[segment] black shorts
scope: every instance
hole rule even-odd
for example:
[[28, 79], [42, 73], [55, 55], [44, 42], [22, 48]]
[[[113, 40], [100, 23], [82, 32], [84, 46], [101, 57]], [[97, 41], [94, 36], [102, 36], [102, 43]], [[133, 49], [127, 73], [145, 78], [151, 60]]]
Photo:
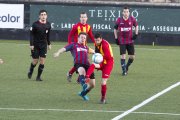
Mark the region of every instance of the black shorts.
[[134, 44], [132, 43], [130, 44], [120, 44], [119, 48], [120, 46], [120, 55], [125, 54], [126, 54], [126, 49], [128, 53], [128, 55], [134, 55], [135, 53]]
[[34, 50], [31, 50], [31, 55], [33, 59], [39, 59], [39, 57], [46, 58], [47, 52], [47, 44], [40, 44], [38, 45], [34, 45]]
[[[79, 72], [77, 71], [79, 67], [81, 67], [85, 68], [86, 73], [87, 71], [90, 66], [89, 65], [81, 64], [76, 63], [74, 66], [76, 68], [76, 72]], [[94, 72], [90, 75], [90, 79], [95, 79], [95, 77]]]

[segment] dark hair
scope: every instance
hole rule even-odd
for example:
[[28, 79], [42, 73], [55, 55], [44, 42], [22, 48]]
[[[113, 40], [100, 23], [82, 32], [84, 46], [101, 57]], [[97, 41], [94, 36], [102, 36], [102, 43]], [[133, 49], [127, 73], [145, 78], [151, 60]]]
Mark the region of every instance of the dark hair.
[[123, 11], [125, 9], [129, 9], [129, 7], [128, 6], [124, 6]]
[[45, 10], [40, 10], [39, 13], [39, 15], [44, 12], [47, 14], [47, 11]]
[[94, 37], [94, 38], [98, 39], [96, 38], [102, 38], [102, 35], [100, 33], [96, 33]]
[[86, 35], [87, 37], [87, 33], [83, 32], [80, 32], [78, 36], [79, 37], [81, 35]]
[[80, 15], [82, 14], [86, 14], [87, 16], [87, 13], [85, 12], [81, 12]]

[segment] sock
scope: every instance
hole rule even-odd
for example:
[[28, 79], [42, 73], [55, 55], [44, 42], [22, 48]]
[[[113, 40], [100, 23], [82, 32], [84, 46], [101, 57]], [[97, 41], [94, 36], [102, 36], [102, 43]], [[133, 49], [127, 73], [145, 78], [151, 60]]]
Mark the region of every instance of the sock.
[[134, 59], [129, 58], [126, 66], [128, 68], [134, 60]]
[[87, 90], [81, 92], [81, 95], [84, 96], [89, 92], [91, 91], [89, 89], [85, 89]]
[[126, 68], [125, 59], [121, 59], [121, 63], [122, 71], [125, 72], [126, 72]]
[[36, 63], [34, 66], [32, 62], [29, 69], [29, 73], [31, 73], [32, 74], [36, 65]]
[[79, 75], [79, 79], [82, 86], [85, 84], [85, 76], [83, 75]]
[[44, 64], [40, 64], [38, 68], [38, 73], [37, 78], [41, 78], [40, 77], [42, 73], [44, 68]]
[[76, 71], [75, 67], [72, 67], [69, 72], [70, 75], [71, 73], [71, 75]]
[[101, 99], [105, 99], [106, 95], [107, 87], [106, 85], [101, 85], [101, 95], [102, 95]]
[[92, 73], [94, 72], [95, 66], [94, 64], [91, 64], [87, 71], [86, 76], [86, 78], [89, 78]]

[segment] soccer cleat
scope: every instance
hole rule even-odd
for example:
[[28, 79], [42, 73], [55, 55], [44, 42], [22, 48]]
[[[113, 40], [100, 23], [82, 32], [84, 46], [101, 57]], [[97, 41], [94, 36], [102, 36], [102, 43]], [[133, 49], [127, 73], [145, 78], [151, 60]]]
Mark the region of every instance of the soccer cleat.
[[28, 78], [31, 79], [32, 75], [32, 73], [30, 72], [28, 72]]
[[70, 82], [72, 81], [72, 73], [71, 75], [68, 71], [67, 76], [67, 81]]
[[102, 104], [107, 104], [106, 100], [105, 99], [101, 99], [99, 103]]
[[130, 67], [126, 66], [126, 74], [128, 72], [128, 68]]
[[127, 74], [127, 72], [123, 72], [122, 75], [122, 76], [126, 76]]
[[89, 99], [89, 97], [87, 95], [83, 96], [82, 95], [80, 91], [78, 94], [78, 95], [82, 97], [84, 101], [88, 101]]
[[39, 77], [38, 78], [37, 76], [36, 81], [44, 81]]

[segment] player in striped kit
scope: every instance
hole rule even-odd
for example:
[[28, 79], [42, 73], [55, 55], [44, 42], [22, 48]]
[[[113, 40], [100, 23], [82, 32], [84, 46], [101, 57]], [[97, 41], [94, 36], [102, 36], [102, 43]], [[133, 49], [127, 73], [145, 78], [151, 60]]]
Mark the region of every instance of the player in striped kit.
[[[121, 61], [122, 73], [123, 76], [127, 75], [128, 70], [130, 65], [131, 65], [134, 60], [135, 56], [134, 44], [134, 40], [137, 39], [138, 33], [138, 26], [137, 22], [134, 17], [130, 16], [129, 8], [128, 7], [124, 7], [123, 10], [123, 17], [119, 17], [116, 22], [114, 28], [114, 34], [117, 46], [118, 44], [120, 48]], [[129, 57], [129, 59], [126, 65], [126, 49], [127, 50]], [[132, 29], [133, 25], [135, 28], [135, 34], [133, 35]], [[118, 34], [119, 31], [119, 36]]]
[[[94, 41], [94, 37], [93, 35], [91, 26], [88, 24], [87, 25], [88, 16], [87, 18], [87, 13], [83, 12], [80, 14], [80, 22], [79, 22], [73, 26], [73, 27], [70, 32], [68, 36], [68, 43], [71, 44], [72, 42], [76, 42], [77, 44], [78, 40], [78, 37], [79, 33], [83, 32], [87, 33], [88, 37], [93, 41], [91, 42], [96, 42]], [[75, 67], [72, 67], [67, 74], [67, 79], [70, 83], [71, 81], [72, 76], [75, 71]], [[86, 41], [87, 42], [83, 44], [85, 44], [88, 42]]]
[[[87, 34], [83, 32], [81, 32], [78, 37], [78, 42], [76, 42], [69, 44], [66, 46], [60, 49], [55, 53], [54, 52], [54, 57], [58, 57], [61, 53], [69, 51], [71, 51], [72, 55], [74, 59], [74, 66], [75, 70], [79, 73], [79, 79], [81, 84], [84, 90], [85, 88], [86, 90], [87, 84], [85, 84], [85, 78], [86, 72], [90, 65], [90, 63], [88, 59], [88, 53], [94, 53], [94, 50], [90, 48], [83, 43], [85, 43], [87, 38]], [[86, 100], [90, 99], [85, 95], [78, 94], [85, 100]], [[94, 73], [93, 72], [90, 76], [90, 79], [92, 79], [92, 81], [95, 81]], [[88, 92], [92, 89], [91, 87]]]

